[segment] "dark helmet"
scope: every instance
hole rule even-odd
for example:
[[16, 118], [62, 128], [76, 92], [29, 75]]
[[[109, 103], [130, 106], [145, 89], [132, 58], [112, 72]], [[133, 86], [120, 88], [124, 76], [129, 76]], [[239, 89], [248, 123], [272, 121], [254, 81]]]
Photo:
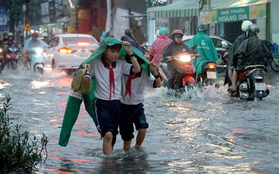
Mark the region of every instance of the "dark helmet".
[[182, 31], [177, 29], [173, 31], [171, 35], [172, 38], [178, 35], [184, 36], [182, 35], [184, 35]]
[[199, 25], [198, 23], [197, 30], [200, 31], [206, 31], [207, 29], [207, 25], [206, 25], [202, 23], [200, 23]]
[[248, 31], [249, 33], [253, 32], [251, 33], [258, 34], [260, 32], [260, 28], [255, 24], [251, 24], [253, 25], [249, 25], [246, 31]]
[[130, 29], [125, 29], [124, 32], [126, 35], [132, 34], [132, 30]]
[[8, 34], [9, 33], [5, 31], [3, 34], [3, 36], [7, 36]]

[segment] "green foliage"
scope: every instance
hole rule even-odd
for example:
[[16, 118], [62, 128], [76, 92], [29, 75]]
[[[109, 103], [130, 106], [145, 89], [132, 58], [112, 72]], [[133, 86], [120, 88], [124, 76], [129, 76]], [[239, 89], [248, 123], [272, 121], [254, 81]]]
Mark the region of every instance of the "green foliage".
[[[6, 114], [11, 107], [10, 102], [11, 99], [8, 95], [2, 102], [2, 107], [0, 111], [0, 169], [0, 173], [16, 172], [17, 173], [31, 173], [34, 168], [42, 159], [42, 153], [44, 149], [47, 155], [47, 151], [46, 146], [48, 142], [47, 138], [43, 133], [43, 136], [40, 141], [40, 143], [35, 135], [31, 140], [29, 134], [28, 130], [21, 131], [22, 124], [18, 125], [18, 124], [14, 125], [10, 121], [9, 116]], [[48, 158], [46, 154], [45, 160]]]
[[23, 13], [23, 0], [3, 0], [4, 3], [7, 7], [7, 15], [11, 16], [9, 17], [15, 19], [20, 19], [22, 17]]

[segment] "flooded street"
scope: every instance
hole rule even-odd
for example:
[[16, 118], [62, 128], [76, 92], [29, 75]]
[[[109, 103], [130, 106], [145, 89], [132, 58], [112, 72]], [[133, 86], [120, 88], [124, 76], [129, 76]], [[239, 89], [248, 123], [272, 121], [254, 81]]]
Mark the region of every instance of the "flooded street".
[[[30, 130], [30, 134], [41, 137], [43, 133], [47, 136], [49, 140], [47, 148], [48, 158], [45, 163], [40, 163], [36, 169], [35, 173], [117, 173], [161, 174], [184, 173], [279, 173], [279, 150], [278, 146], [279, 140], [279, 75], [270, 70], [268, 76], [267, 83], [271, 94], [260, 102], [247, 102], [229, 97], [226, 91], [227, 87], [222, 85], [219, 89], [209, 88], [190, 101], [172, 98], [167, 95], [165, 88], [146, 91], [144, 104], [149, 127], [142, 148], [138, 149], [133, 148], [127, 152], [122, 151], [122, 140], [118, 135], [113, 154], [109, 156], [102, 155], [102, 141], [91, 117], [87, 114], [83, 104], [77, 121], [73, 129], [69, 144], [65, 147], [59, 147], [58, 141], [64, 113], [69, 93], [72, 76], [68, 76], [62, 72], [47, 72], [43, 75], [35, 75], [28, 72], [14, 71], [5, 71], [0, 74], [0, 97], [4, 98], [5, 94], [10, 94], [12, 107], [8, 114], [14, 123], [23, 123], [22, 129]], [[222, 84], [222, 73], [218, 83]]]

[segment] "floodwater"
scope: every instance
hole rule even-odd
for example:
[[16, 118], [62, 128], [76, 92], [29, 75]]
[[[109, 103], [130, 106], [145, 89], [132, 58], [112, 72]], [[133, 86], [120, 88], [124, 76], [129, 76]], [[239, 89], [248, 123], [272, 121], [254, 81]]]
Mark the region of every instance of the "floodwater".
[[[261, 102], [247, 102], [229, 97], [224, 86], [219, 89], [209, 88], [198, 94], [191, 100], [187, 102], [187, 97], [178, 99], [167, 96], [165, 88], [147, 90], [145, 96], [145, 110], [149, 126], [143, 146], [139, 149], [133, 148], [125, 153], [122, 149], [123, 144], [119, 135], [112, 155], [106, 156], [102, 155], [102, 142], [91, 118], [86, 112], [83, 105], [78, 119], [73, 129], [69, 143], [67, 147], [61, 147], [57, 144], [70, 87], [72, 76], [68, 76], [62, 72], [47, 72], [43, 75], [35, 75], [29, 72], [23, 72], [19, 70], [13, 72], [4, 70], [0, 76], [0, 99], [9, 94], [12, 99], [11, 103], [13, 107], [9, 112], [11, 120], [15, 123], [23, 123], [22, 128], [29, 130], [31, 135], [41, 137], [43, 133], [49, 138], [47, 149], [48, 157], [45, 163], [40, 163], [34, 173], [74, 173], [88, 173], [123, 174], [130, 173], [147, 174], [156, 173], [160, 174], [205, 173], [279, 173], [279, 150], [278, 146], [279, 140], [279, 75], [270, 70], [267, 81], [270, 95]], [[222, 80], [220, 75], [219, 84]]]

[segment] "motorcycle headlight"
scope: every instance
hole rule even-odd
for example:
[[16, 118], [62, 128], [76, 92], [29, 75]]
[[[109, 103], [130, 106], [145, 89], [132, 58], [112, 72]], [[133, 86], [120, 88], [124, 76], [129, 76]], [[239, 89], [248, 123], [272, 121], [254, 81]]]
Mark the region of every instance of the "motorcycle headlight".
[[35, 52], [38, 54], [42, 54], [43, 52], [44, 51], [40, 48], [36, 48]]
[[190, 56], [188, 55], [182, 55], [181, 57], [180, 55], [180, 60], [184, 62], [190, 62], [192, 60]]

